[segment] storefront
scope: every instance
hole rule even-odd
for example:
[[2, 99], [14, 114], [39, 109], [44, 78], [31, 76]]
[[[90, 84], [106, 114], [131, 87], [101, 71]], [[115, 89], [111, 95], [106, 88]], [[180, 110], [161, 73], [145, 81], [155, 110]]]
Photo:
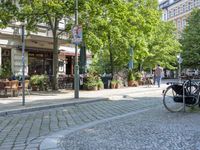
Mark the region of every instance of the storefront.
[[28, 73], [29, 75], [36, 74], [45, 74], [52, 75], [53, 65], [53, 53], [51, 52], [44, 52], [40, 51], [40, 52], [35, 51], [32, 51], [28, 52]]

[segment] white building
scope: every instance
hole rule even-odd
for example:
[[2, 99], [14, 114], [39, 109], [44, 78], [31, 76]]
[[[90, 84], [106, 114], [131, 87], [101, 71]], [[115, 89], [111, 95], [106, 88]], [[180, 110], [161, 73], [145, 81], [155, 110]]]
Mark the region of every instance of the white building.
[[[45, 24], [38, 24], [38, 33], [32, 33], [32, 32], [25, 37], [25, 73], [26, 75], [37, 74], [42, 74], [46, 73], [48, 74], [52, 74], [53, 64], [53, 42], [52, 33]], [[20, 26], [15, 23], [4, 29], [0, 29], [0, 65], [4, 65], [7, 61], [11, 64], [11, 68], [12, 72], [16, 75], [22, 74], [22, 49], [21, 34], [22, 34]], [[72, 75], [74, 71], [73, 70], [73, 64], [75, 54], [75, 50], [74, 45], [69, 43], [69, 38], [67, 33], [63, 33], [60, 37], [59, 42], [59, 74], [65, 74]], [[59, 27], [60, 29], [64, 28], [64, 22], [60, 22]]]
[[163, 0], [159, 5], [159, 6], [162, 11], [162, 19], [165, 21], [173, 21], [177, 29], [178, 33], [180, 33], [182, 31], [186, 24], [186, 20], [189, 14], [191, 13], [192, 9], [196, 8], [200, 8], [200, 0]]

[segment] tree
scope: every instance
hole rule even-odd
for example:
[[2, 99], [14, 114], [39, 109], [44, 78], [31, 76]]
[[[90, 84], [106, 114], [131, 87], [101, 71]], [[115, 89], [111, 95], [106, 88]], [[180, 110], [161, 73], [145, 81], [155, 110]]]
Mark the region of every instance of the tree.
[[0, 3], [0, 14], [3, 14], [1, 15], [0, 16], [0, 28], [4, 28], [7, 27], [10, 22], [15, 16], [14, 14], [16, 14], [17, 10], [17, 8], [13, 2], [12, 0], [5, 0], [7, 1], [1, 0]]
[[[94, 54], [99, 54], [105, 57], [98, 57], [102, 60], [99, 61], [109, 60], [109, 70], [112, 74], [113, 76], [115, 69], [116, 71], [116, 66], [121, 67], [119, 66], [125, 62], [119, 59], [123, 59], [127, 52], [127, 50], [129, 46], [128, 39], [126, 35], [126, 30], [129, 28], [126, 26], [127, 20], [128, 12], [126, 4], [123, 0], [105, 1], [103, 0], [91, 0], [84, 3], [84, 12], [81, 12], [81, 16], [82, 16], [80, 21], [84, 28], [84, 39], [88, 49], [90, 49], [93, 53]], [[122, 63], [117, 63], [117, 62], [121, 62]]]
[[[53, 39], [53, 89], [57, 90], [58, 86], [57, 84], [58, 66], [58, 46], [59, 36], [60, 36], [62, 32], [66, 32], [70, 30], [73, 23], [72, 18], [74, 11], [74, 0], [23, 0], [19, 0], [19, 10], [17, 18], [17, 20], [24, 21], [28, 22], [27, 23], [26, 28], [28, 30], [37, 32], [37, 24], [40, 23], [44, 23], [50, 28], [48, 29], [52, 31]], [[59, 24], [63, 19], [67, 19], [67, 23], [65, 29], [61, 31], [59, 28]]]
[[180, 44], [176, 38], [176, 36], [174, 32], [175, 30], [175, 26], [171, 23], [173, 22], [166, 22], [160, 21], [157, 26], [156, 30], [152, 33], [153, 37], [149, 40], [148, 45], [148, 49], [149, 55], [146, 56], [144, 62], [144, 66], [149, 68], [153, 68], [157, 65], [155, 64], [160, 64], [164, 67], [168, 69], [175, 69], [175, 67], [177, 64], [177, 59], [176, 57], [179, 52], [180, 54]]
[[180, 49], [179, 44], [175, 38], [174, 32], [175, 30], [174, 26], [170, 23], [166, 23], [161, 21], [161, 13], [158, 9], [158, 4], [157, 0], [140, 0], [142, 1], [132, 0], [128, 2], [122, 0], [108, 1], [90, 0], [85, 3], [84, 11], [81, 15], [83, 16], [81, 21], [84, 27], [84, 35], [88, 48], [96, 55], [95, 59], [100, 59], [94, 61], [96, 65], [101, 64], [107, 71], [109, 67], [111, 72], [117, 68], [120, 69], [126, 67], [130, 57], [129, 51], [130, 47], [134, 47], [134, 63], [135, 67], [140, 68], [153, 68], [155, 64], [160, 63], [166, 67], [173, 68], [176, 61], [175, 55]]
[[180, 42], [181, 42], [183, 51], [182, 57], [183, 55], [183, 63], [184, 67], [188, 68], [199, 68], [200, 58], [200, 22], [200, 9], [194, 9], [191, 13], [188, 19], [187, 18], [187, 23], [186, 27], [183, 32], [182, 35]]

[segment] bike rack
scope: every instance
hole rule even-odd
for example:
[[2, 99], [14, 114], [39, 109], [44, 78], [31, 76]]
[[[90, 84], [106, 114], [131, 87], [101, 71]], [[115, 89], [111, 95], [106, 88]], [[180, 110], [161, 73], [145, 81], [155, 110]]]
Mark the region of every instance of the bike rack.
[[183, 85], [183, 112], [185, 112], [185, 105], [186, 107], [185, 102], [185, 87], [186, 83], [191, 82], [191, 80], [188, 80], [184, 82]]

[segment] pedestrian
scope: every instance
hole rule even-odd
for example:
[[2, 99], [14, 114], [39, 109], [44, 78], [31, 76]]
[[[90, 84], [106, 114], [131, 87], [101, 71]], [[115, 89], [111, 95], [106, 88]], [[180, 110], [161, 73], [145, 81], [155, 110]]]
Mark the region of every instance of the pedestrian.
[[158, 87], [160, 87], [162, 76], [163, 72], [163, 68], [158, 64], [155, 70], [155, 73], [154, 71], [156, 82], [157, 80]]

